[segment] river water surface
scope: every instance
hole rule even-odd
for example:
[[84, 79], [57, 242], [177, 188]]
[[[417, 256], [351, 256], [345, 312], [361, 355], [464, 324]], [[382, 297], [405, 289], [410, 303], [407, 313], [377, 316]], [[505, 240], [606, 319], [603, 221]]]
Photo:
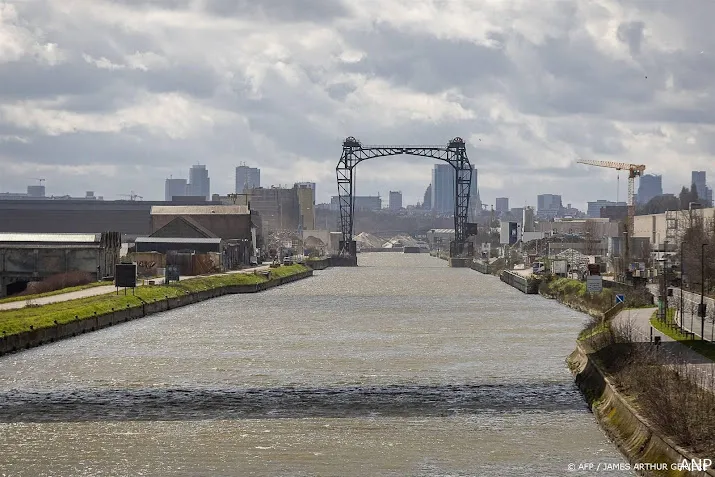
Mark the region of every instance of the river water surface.
[[[0, 475], [17, 476], [404, 476], [539, 476], [586, 475], [594, 472], [568, 472], [568, 464], [626, 462], [597, 426], [564, 364], [585, 316], [540, 297], [530, 296], [470, 269], [449, 269], [444, 261], [420, 254], [360, 254], [358, 268], [335, 268], [317, 272], [311, 278], [254, 295], [226, 296], [5, 357], [0, 358]], [[622, 472], [598, 472], [602, 475], [626, 475]]]

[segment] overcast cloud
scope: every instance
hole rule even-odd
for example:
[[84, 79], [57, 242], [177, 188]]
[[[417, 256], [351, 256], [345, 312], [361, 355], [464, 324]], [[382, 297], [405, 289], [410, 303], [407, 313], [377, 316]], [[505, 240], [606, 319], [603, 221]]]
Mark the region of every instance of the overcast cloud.
[[[478, 167], [482, 201], [493, 205], [495, 196], [510, 196], [512, 206], [535, 204], [537, 193], [562, 193], [564, 201], [585, 208], [586, 200], [616, 199], [616, 171], [575, 165], [575, 157], [645, 163], [648, 172], [663, 174], [665, 191], [675, 191], [689, 182], [691, 169], [713, 172], [715, 145], [715, 33], [711, 24], [715, 9], [712, 0], [551, 0], [162, 0], [0, 0], [0, 191], [22, 191], [37, 178], [46, 178], [47, 193], [81, 195], [88, 189], [111, 200], [132, 190], [148, 199], [163, 199], [165, 177], [187, 177], [190, 165], [203, 162], [210, 170], [212, 193], [233, 193], [235, 166], [242, 162], [261, 168], [263, 186], [315, 180], [320, 203], [336, 193], [335, 170], [343, 139], [351, 134], [366, 144], [443, 144], [456, 135], [467, 140], [469, 160]], [[401, 157], [370, 160], [358, 167], [357, 193], [387, 195], [389, 190], [403, 190], [407, 204], [422, 200], [433, 163], [425, 158]], [[620, 198], [625, 199], [626, 180], [621, 176]]]

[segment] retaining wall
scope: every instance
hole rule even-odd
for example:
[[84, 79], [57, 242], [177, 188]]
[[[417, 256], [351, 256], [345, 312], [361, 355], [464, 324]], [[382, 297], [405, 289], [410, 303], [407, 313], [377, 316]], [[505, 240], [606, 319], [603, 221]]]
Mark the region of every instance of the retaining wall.
[[314, 270], [323, 270], [329, 267], [330, 267], [330, 258], [323, 258], [325, 259], [317, 260], [309, 260], [305, 262], [305, 265]]
[[[668, 476], [699, 477], [715, 476], [715, 468], [704, 471], [680, 471], [671, 469], [671, 464], [700, 459], [672, 443], [668, 438], [658, 434], [657, 430], [628, 403], [625, 397], [618, 393], [607, 375], [589, 355], [579, 342], [577, 348], [568, 358], [569, 367], [575, 375], [577, 385], [584, 395], [600, 425], [631, 463], [665, 463], [668, 467], [667, 471], [640, 472], [639, 475], [656, 476]], [[703, 456], [709, 459], [713, 456]]]
[[350, 257], [348, 256], [344, 257], [336, 256], [332, 256], [328, 259], [330, 260], [329, 265], [335, 267], [345, 267], [358, 266], [357, 260], [357, 256]]
[[489, 264], [485, 262], [475, 260], [475, 261], [472, 262], [471, 267], [472, 269], [477, 271], [483, 274], [489, 274]]
[[500, 275], [500, 280], [527, 294], [538, 294], [539, 280], [533, 279], [528, 279], [520, 275], [507, 270], [505, 270]]
[[230, 294], [256, 293], [314, 275], [312, 269], [291, 276], [276, 278], [263, 283], [248, 285], [231, 285], [198, 292], [190, 293], [180, 297], [168, 298], [125, 309], [119, 309], [109, 313], [80, 319], [72, 322], [20, 333], [0, 338], [0, 356], [10, 353], [27, 349], [111, 326], [153, 314], [184, 306], [217, 297]]

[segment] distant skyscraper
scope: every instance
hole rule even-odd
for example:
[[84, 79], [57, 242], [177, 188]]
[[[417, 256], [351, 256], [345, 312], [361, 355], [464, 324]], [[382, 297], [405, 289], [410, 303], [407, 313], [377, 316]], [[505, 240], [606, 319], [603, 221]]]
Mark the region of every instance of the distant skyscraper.
[[472, 177], [470, 190], [469, 213], [468, 217], [472, 220], [476, 218], [480, 214], [482, 206], [479, 193], [478, 186], [478, 171], [474, 165], [472, 165]]
[[[432, 172], [432, 178], [430, 200], [431, 209], [440, 213], [454, 213], [456, 194], [456, 170], [449, 164], [436, 164]], [[469, 217], [473, 217], [477, 215], [481, 208], [481, 202], [478, 189], [478, 170], [472, 164], [472, 171], [470, 189], [469, 212]]]
[[424, 194], [423, 203], [422, 205], [423, 209], [426, 209], [431, 210], [432, 208], [431, 203], [432, 187], [430, 183], [427, 188]]
[[193, 165], [189, 172], [189, 183], [188, 187], [190, 196], [204, 197], [208, 200], [211, 200], [210, 189], [210, 180], [207, 169], [205, 165]]
[[[243, 193], [247, 189], [260, 188], [260, 168], [252, 168], [245, 165], [241, 165], [236, 167], [236, 171], [235, 182], [236, 182], [235, 189], [236, 193]], [[313, 184], [313, 189], [315, 189], [315, 184]]]
[[501, 197], [503, 198], [496, 198], [495, 207], [495, 211], [499, 214], [507, 213], [509, 210], [509, 199], [505, 197]]
[[315, 183], [305, 182], [294, 184], [297, 193], [300, 210], [300, 218], [299, 225], [301, 230], [311, 230], [315, 229]]
[[627, 202], [616, 202], [605, 200], [598, 200], [594, 202], [588, 202], [587, 215], [588, 218], [601, 218], [601, 209], [607, 207], [627, 207]]
[[649, 174], [641, 176], [637, 196], [637, 202], [640, 204], [645, 204], [655, 197], [659, 196], [663, 194], [662, 183], [662, 175], [655, 175]]
[[562, 204], [562, 200], [560, 195], [547, 194], [537, 195], [537, 215], [540, 217], [550, 219], [559, 216], [563, 207]]
[[187, 179], [178, 179], [168, 178], [165, 182], [165, 201], [172, 201], [172, 198], [175, 197], [186, 196], [188, 191]]
[[43, 185], [31, 185], [27, 186], [27, 193], [28, 197], [38, 198], [45, 197], [45, 186]]
[[389, 210], [400, 210], [402, 207], [402, 193], [399, 191], [389, 191]]
[[706, 175], [706, 171], [692, 171], [692, 177], [691, 184], [694, 184], [697, 190], [698, 198], [702, 202], [704, 206], [709, 206], [711, 202], [712, 197], [712, 193], [707, 186]]
[[433, 210], [437, 212], [446, 214], [450, 213], [454, 213], [455, 204], [456, 186], [455, 182], [456, 176], [455, 169], [449, 164], [435, 164], [432, 173], [431, 205]]
[[534, 211], [532, 207], [524, 207], [522, 214], [522, 232], [534, 232], [535, 228]]

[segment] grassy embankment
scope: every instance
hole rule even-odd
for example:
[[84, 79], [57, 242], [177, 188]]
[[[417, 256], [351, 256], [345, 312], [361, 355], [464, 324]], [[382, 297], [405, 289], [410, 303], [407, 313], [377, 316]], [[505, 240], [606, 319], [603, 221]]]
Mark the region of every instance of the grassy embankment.
[[87, 284], [64, 288], [48, 292], [36, 294], [9, 297], [0, 299], [0, 304], [7, 303], [30, 300], [72, 292], [79, 291], [100, 286], [112, 285], [112, 282], [93, 282]]
[[675, 322], [675, 309], [669, 309], [667, 315], [667, 320], [661, 321], [657, 316], [657, 312], [654, 312], [650, 322], [653, 327], [664, 334], [686, 346], [694, 351], [711, 360], [715, 361], [715, 344], [698, 339], [693, 339], [691, 335], [683, 334]]
[[[194, 278], [166, 285], [142, 286], [136, 288], [133, 296], [129, 290], [126, 297], [121, 289], [119, 295], [114, 293], [79, 299], [11, 310], [0, 310], [0, 333], [8, 335], [69, 322], [122, 309], [142, 306], [142, 304], [169, 298], [173, 298], [194, 292], [235, 285], [251, 285], [266, 282], [269, 278], [259, 274], [243, 274], [238, 273]], [[310, 269], [302, 265], [283, 266], [270, 270], [270, 279], [287, 277]]]
[[554, 298], [560, 302], [578, 310], [587, 313], [592, 316], [600, 317], [608, 310], [613, 307], [615, 298], [613, 290], [605, 288], [601, 293], [587, 293], [586, 282], [565, 278], [554, 278], [546, 276], [542, 281], [539, 288], [539, 293], [550, 298]]

